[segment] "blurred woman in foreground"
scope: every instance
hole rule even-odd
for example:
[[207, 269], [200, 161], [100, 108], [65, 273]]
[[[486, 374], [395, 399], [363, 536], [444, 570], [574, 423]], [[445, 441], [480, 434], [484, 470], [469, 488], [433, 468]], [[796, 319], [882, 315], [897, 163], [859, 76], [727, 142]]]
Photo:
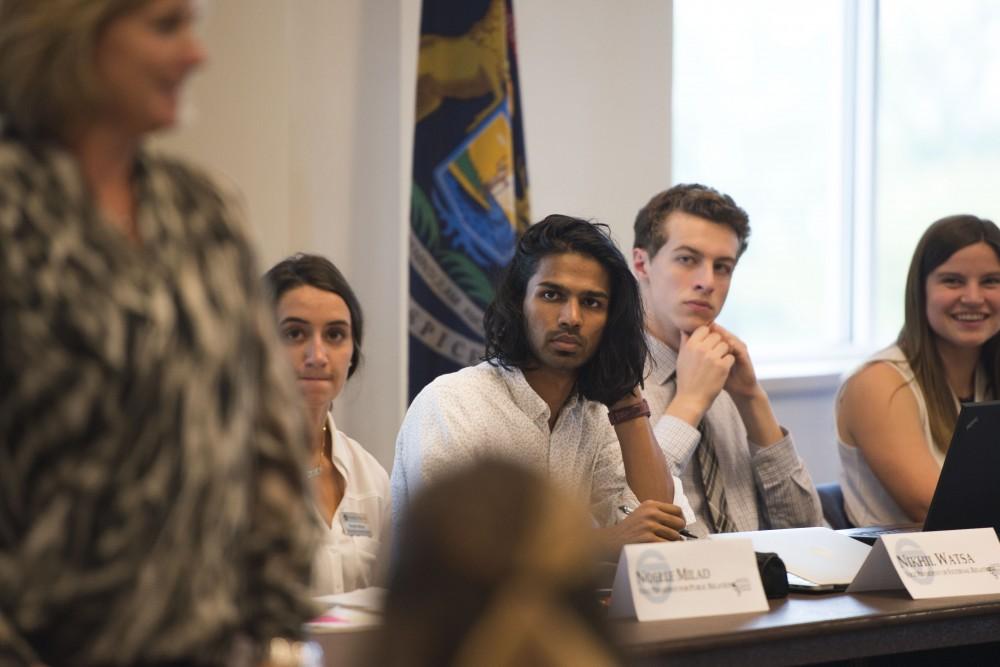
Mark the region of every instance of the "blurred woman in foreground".
[[220, 664], [234, 659], [234, 650], [260, 657], [270, 637], [296, 637], [313, 610], [306, 591], [315, 530], [305, 486], [305, 430], [293, 382], [281, 353], [250, 249], [234, 207], [203, 173], [143, 149], [145, 137], [176, 122], [182, 84], [204, 59], [189, 0], [0, 0], [0, 544], [0, 663], [101, 664]]
[[924, 521], [956, 423], [960, 403], [995, 398], [1000, 376], [1000, 232], [995, 223], [969, 215], [957, 215], [938, 220], [925, 231], [914, 252], [906, 281], [904, 323], [896, 344], [879, 352], [845, 381], [837, 397], [836, 416], [842, 472], [841, 479], [847, 516], [857, 526]]

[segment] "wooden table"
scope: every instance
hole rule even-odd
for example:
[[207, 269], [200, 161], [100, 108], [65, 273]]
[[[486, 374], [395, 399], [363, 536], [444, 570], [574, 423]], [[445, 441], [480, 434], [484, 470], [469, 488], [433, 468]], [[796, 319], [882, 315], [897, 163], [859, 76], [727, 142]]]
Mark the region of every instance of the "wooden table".
[[374, 664], [370, 654], [378, 635], [377, 629], [367, 628], [351, 632], [317, 633], [312, 636], [311, 640], [319, 644], [324, 652], [324, 667], [367, 667]]
[[770, 601], [770, 613], [655, 622], [619, 621], [613, 622], [613, 631], [631, 664], [710, 665], [736, 664], [742, 667], [805, 664], [953, 647], [979, 645], [1000, 663], [999, 647], [985, 647], [986, 642], [1000, 642], [1000, 596], [968, 597], [913, 601], [902, 591], [883, 591], [869, 594], [793, 595], [786, 599]]
[[[784, 600], [771, 600], [769, 614], [749, 614], [656, 622], [612, 621], [612, 630], [630, 665], [736, 665], [740, 667], [797, 665], [937, 649], [979, 646], [984, 652], [962, 661], [980, 664], [987, 659], [1000, 665], [1000, 644], [987, 646], [1000, 641], [1000, 595], [911, 601], [904, 591], [861, 594], [793, 595]], [[318, 634], [312, 638], [323, 647], [327, 667], [358, 667], [372, 664], [368, 652], [376, 633], [371, 629], [350, 632]]]

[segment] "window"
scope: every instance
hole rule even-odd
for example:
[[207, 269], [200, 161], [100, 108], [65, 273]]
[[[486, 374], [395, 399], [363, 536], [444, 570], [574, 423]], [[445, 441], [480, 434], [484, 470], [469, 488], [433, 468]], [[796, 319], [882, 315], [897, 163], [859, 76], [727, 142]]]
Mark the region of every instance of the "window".
[[721, 0], [674, 0], [673, 181], [705, 183], [731, 195], [750, 215], [753, 232], [720, 321], [746, 340], [756, 360], [773, 362], [852, 356], [892, 342], [901, 323], [905, 274], [916, 240], [929, 223], [947, 214], [969, 212], [1000, 222], [1000, 198], [993, 193], [1000, 175], [1000, 64], [1000, 4], [987, 0], [963, 0], [947, 5], [926, 0], [830, 0], [804, 3], [798, 0], [757, 0], [751, 3]]

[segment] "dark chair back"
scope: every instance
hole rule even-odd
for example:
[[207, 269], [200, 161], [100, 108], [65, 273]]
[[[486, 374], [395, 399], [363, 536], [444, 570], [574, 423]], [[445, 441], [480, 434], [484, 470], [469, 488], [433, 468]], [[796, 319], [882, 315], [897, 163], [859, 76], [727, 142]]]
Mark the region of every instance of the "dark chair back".
[[833, 529], [837, 530], [850, 528], [854, 527], [848, 519], [844, 509], [844, 500], [842, 490], [839, 484], [834, 482], [817, 486], [817, 490], [821, 504], [824, 517]]

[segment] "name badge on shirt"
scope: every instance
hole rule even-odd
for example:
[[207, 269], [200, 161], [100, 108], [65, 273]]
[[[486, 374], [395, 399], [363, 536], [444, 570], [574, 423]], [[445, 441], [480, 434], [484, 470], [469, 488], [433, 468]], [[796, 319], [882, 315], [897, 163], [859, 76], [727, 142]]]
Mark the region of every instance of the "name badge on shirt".
[[342, 526], [345, 533], [349, 536], [357, 536], [372, 537], [372, 532], [369, 526], [367, 518], [365, 514], [350, 512], [341, 512], [341, 518]]

